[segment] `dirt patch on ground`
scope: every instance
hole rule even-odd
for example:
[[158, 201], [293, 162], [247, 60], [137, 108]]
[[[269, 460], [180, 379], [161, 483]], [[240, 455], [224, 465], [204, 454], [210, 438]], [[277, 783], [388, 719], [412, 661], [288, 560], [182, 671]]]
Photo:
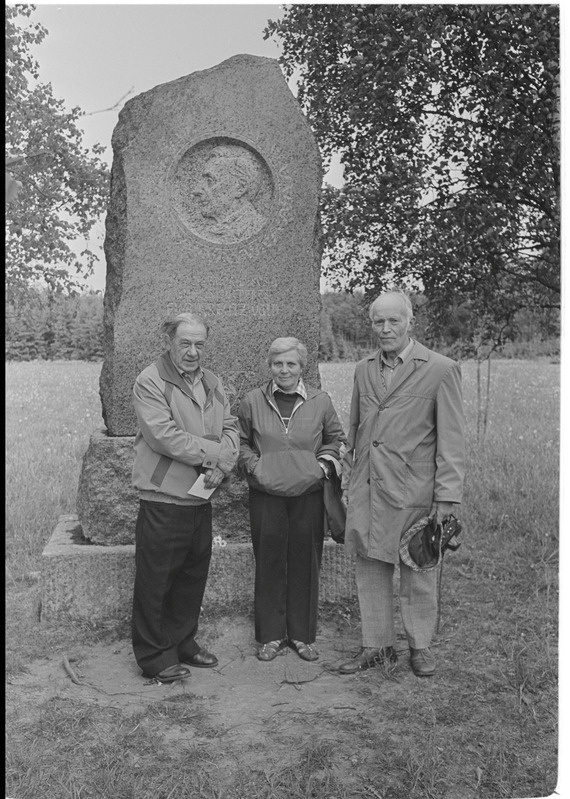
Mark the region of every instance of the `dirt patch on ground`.
[[[58, 639], [57, 632], [41, 631], [40, 639], [54, 647], [46, 657], [26, 659], [24, 668], [11, 670], [7, 686], [7, 724], [13, 749], [25, 752], [27, 741], [57, 741], [63, 757], [84, 762], [74, 749], [75, 735], [89, 737], [92, 757], [113, 759], [113, 751], [120, 752], [120, 763], [113, 761], [115, 780], [124, 779], [123, 793], [115, 785], [112, 794], [86, 792], [85, 796], [187, 799], [193, 797], [221, 799], [317, 797], [321, 799], [481, 799], [549, 795], [556, 785], [556, 703], [546, 659], [523, 642], [530, 639], [529, 615], [514, 600], [508, 611], [501, 586], [481, 585], [460, 561], [449, 569], [440, 629], [433, 646], [438, 665], [435, 677], [419, 679], [410, 671], [408, 647], [401, 629], [397, 639], [398, 663], [394, 669], [375, 668], [349, 677], [338, 674], [337, 666], [359, 649], [361, 632], [356, 604], [322, 608], [316, 644], [321, 657], [314, 664], [303, 661], [289, 648], [270, 663], [258, 662], [251, 614], [204, 615], [198, 641], [217, 655], [220, 664], [214, 669], [193, 669], [189, 680], [165, 685], [143, 678], [134, 660], [128, 633], [82, 643], [79, 634]], [[207, 788], [163, 794], [152, 784], [151, 764], [163, 774], [198, 773]], [[504, 631], [517, 623], [525, 635], [520, 645], [504, 637]], [[13, 799], [36, 799], [37, 793], [18, 793]], [[77, 682], [64, 667], [64, 650]], [[73, 795], [63, 793], [50, 795], [52, 799]], [[549, 657], [551, 672], [557, 653]], [[538, 785], [552, 788], [541, 793]]]
[[[311, 715], [334, 715], [352, 712], [361, 713], [369, 702], [357, 690], [363, 675], [356, 678], [337, 674], [338, 664], [349, 658], [359, 647], [359, 635], [356, 630], [340, 639], [337, 627], [332, 621], [321, 624], [318, 637], [319, 660], [311, 663], [303, 661], [292, 649], [285, 648], [274, 661], [266, 663], [257, 660], [252, 621], [242, 616], [224, 616], [202, 624], [200, 642], [217, 655], [220, 664], [212, 669], [193, 668], [189, 679], [170, 684], [159, 684], [143, 677], [134, 659], [129, 639], [76, 647], [64, 657], [57, 656], [38, 659], [28, 666], [27, 671], [10, 678], [7, 700], [32, 713], [39, 702], [54, 697], [93, 703], [135, 713], [157, 702], [193, 701], [202, 705], [209, 715], [212, 726], [224, 731], [224, 735], [250, 745], [266, 741], [265, 728], [270, 720], [290, 716], [310, 722]], [[402, 683], [415, 683], [416, 679], [407, 667], [407, 648], [392, 678], [391, 691], [407, 690]]]
[[389, 736], [393, 706], [409, 707], [410, 695], [433, 687], [415, 677], [409, 668], [407, 645], [401, 641], [399, 664], [390, 671], [378, 668], [352, 676], [338, 675], [337, 666], [359, 649], [359, 628], [329, 618], [321, 621], [317, 641], [320, 658], [317, 662], [307, 663], [287, 647], [272, 663], [257, 661], [252, 619], [242, 616], [225, 616], [204, 621], [199, 641], [218, 656], [219, 665], [212, 669], [193, 669], [190, 679], [170, 684], [160, 684], [142, 677], [127, 639], [75, 647], [64, 656], [51, 656], [34, 660], [23, 673], [10, 677], [7, 692], [8, 713], [17, 707], [20, 722], [29, 724], [39, 720], [45, 703], [117, 710], [127, 717], [132, 715], [137, 724], [151, 725], [155, 735], [171, 747], [207, 747], [218, 772], [231, 782], [233, 770], [246, 768], [265, 772], [285, 764], [294, 765], [306, 750], [335, 751], [336, 768], [346, 789], [353, 779], [356, 785], [363, 785], [357, 768], [367, 760], [377, 757], [378, 741], [385, 735]]

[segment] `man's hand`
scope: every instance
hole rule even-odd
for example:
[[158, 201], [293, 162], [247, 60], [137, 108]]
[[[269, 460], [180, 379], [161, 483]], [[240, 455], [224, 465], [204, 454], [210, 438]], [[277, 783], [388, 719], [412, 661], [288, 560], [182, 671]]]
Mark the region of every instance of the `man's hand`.
[[441, 524], [445, 518], [454, 513], [458, 506], [456, 503], [446, 502], [439, 502], [435, 501], [432, 505], [429, 516], [431, 519], [434, 515], [436, 525]]
[[223, 440], [221, 447], [216, 469], [217, 467], [226, 475], [231, 472], [237, 460], [237, 452], [224, 441]]
[[341, 495], [341, 500], [346, 509], [348, 506], [348, 489], [343, 489]]
[[204, 486], [209, 489], [216, 488], [220, 485], [224, 478], [224, 472], [217, 466], [212, 469], [205, 470], [204, 475]]

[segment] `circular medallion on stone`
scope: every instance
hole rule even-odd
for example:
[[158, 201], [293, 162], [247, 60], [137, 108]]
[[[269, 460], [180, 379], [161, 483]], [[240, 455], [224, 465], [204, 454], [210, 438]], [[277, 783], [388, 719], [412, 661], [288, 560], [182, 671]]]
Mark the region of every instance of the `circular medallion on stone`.
[[273, 207], [274, 183], [271, 172], [266, 162], [254, 148], [244, 142], [226, 137], [212, 137], [193, 145], [182, 154], [170, 170], [169, 181], [171, 199], [181, 221], [193, 234], [207, 241], [220, 244], [230, 244], [245, 241], [258, 233], [267, 223]]

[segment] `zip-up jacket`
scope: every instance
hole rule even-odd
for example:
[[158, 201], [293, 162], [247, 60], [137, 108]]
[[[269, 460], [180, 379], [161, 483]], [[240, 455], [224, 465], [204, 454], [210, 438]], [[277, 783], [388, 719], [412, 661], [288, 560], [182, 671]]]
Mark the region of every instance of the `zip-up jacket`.
[[204, 369], [202, 381], [206, 394], [206, 400], [203, 410], [190, 388], [173, 364], [169, 354], [165, 353], [155, 362], [141, 372], [134, 383], [134, 404], [139, 426], [134, 445], [135, 455], [133, 470], [133, 484], [146, 499], [194, 502], [187, 494], [203, 468], [215, 468], [224, 441], [238, 456], [239, 437], [236, 417], [230, 413], [230, 406], [220, 381], [211, 371]]
[[317, 460], [327, 455], [338, 458], [341, 444], [347, 440], [329, 395], [324, 391], [306, 385], [307, 399], [297, 398], [287, 429], [271, 392], [272, 380], [267, 385], [250, 391], [243, 399], [238, 412], [240, 435], [240, 452], [238, 460], [238, 469], [245, 477], [250, 487], [271, 494], [281, 496], [295, 496], [316, 491], [323, 487], [324, 473]]

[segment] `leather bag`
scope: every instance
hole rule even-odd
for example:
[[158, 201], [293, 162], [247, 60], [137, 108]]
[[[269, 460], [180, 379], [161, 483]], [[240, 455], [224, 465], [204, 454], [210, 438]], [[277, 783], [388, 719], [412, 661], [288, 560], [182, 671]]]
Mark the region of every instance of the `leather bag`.
[[346, 509], [342, 501], [341, 479], [333, 468], [329, 477], [324, 480], [323, 492], [325, 533], [329, 531], [331, 536], [336, 543], [343, 544], [344, 542], [346, 519]]

